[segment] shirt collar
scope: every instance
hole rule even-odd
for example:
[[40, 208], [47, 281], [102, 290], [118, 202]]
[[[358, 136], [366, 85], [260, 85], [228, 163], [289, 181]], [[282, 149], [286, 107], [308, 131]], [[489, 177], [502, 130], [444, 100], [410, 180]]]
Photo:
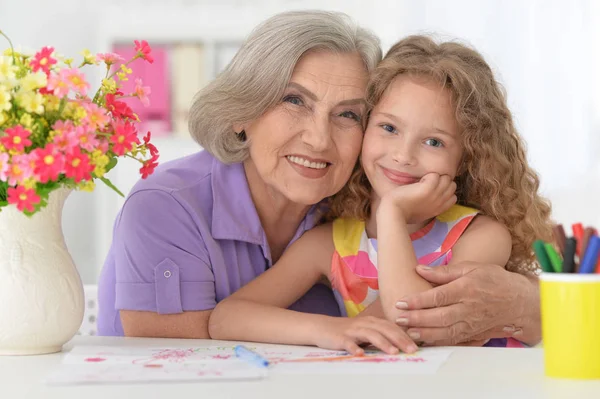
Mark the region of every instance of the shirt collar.
[[[211, 181], [213, 197], [213, 205], [211, 231], [213, 238], [242, 241], [262, 246], [266, 257], [270, 259], [270, 252], [267, 239], [251, 196], [244, 168], [242, 163], [225, 164], [214, 158], [212, 166]], [[306, 231], [314, 227], [323, 209], [319, 204], [312, 207], [300, 224], [293, 238], [292, 243]]]

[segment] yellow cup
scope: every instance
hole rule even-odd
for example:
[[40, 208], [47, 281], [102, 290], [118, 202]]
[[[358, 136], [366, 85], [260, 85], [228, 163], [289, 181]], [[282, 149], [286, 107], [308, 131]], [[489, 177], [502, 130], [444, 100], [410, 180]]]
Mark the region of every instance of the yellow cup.
[[541, 312], [543, 347], [544, 351], [545, 374], [550, 377], [577, 379], [600, 379], [600, 274], [541, 273], [540, 280]]

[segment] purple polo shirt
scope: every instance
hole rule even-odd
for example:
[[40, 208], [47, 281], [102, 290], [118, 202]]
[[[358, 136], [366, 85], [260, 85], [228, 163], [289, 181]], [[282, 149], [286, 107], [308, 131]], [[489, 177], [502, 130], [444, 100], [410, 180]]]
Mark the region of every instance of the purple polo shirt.
[[[266, 270], [272, 264], [267, 239], [252, 200], [242, 163], [224, 165], [205, 150], [195, 154], [163, 164], [148, 179], [139, 181], [133, 188], [115, 222], [113, 241], [99, 280], [98, 335], [124, 335], [118, 310], [150, 311], [165, 314], [208, 310]], [[330, 289], [324, 285], [318, 284], [290, 308], [300, 311], [340, 316], [340, 310]], [[316, 213], [313, 207], [298, 228], [292, 243], [314, 225]]]

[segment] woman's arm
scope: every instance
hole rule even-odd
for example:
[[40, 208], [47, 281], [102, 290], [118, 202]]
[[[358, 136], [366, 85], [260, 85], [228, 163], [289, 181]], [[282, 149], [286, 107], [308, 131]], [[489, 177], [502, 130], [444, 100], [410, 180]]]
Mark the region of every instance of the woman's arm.
[[444, 345], [486, 340], [493, 338], [513, 337], [533, 346], [540, 341], [539, 296], [537, 278], [519, 275], [502, 269], [498, 265], [505, 265], [510, 257], [512, 243], [510, 234], [505, 226], [485, 216], [478, 216], [472, 223], [454, 247], [452, 260], [449, 265], [436, 268], [418, 268], [418, 273], [433, 283], [441, 285], [421, 295], [410, 295], [400, 300], [404, 309], [401, 314], [402, 324], [411, 327], [408, 331], [413, 336], [417, 335], [425, 342]]
[[116, 223], [111, 251], [115, 267], [115, 280], [116, 302], [107, 305], [114, 306], [120, 313], [123, 330], [126, 336], [170, 338], [208, 338], [208, 318], [216, 303], [213, 271], [197, 225], [182, 204], [169, 193], [159, 190], [143, 190], [131, 194], [127, 199]]
[[419, 335], [422, 341], [441, 346], [498, 338], [512, 337], [530, 345], [536, 345], [541, 339], [541, 329], [538, 279], [534, 276], [526, 276], [505, 270], [502, 266], [477, 262], [464, 261], [434, 268], [419, 266], [417, 271], [422, 277], [438, 286], [428, 291], [407, 296], [399, 300], [399, 308], [403, 310], [402, 317], [408, 320], [409, 333]]

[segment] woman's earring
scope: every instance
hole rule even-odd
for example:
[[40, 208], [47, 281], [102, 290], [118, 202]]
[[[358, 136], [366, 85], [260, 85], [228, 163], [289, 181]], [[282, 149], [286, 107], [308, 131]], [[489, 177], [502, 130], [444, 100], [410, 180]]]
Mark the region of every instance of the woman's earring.
[[237, 131], [235, 134], [239, 141], [245, 142], [247, 138], [246, 135], [245, 130], [242, 130], [242, 131], [238, 133]]

